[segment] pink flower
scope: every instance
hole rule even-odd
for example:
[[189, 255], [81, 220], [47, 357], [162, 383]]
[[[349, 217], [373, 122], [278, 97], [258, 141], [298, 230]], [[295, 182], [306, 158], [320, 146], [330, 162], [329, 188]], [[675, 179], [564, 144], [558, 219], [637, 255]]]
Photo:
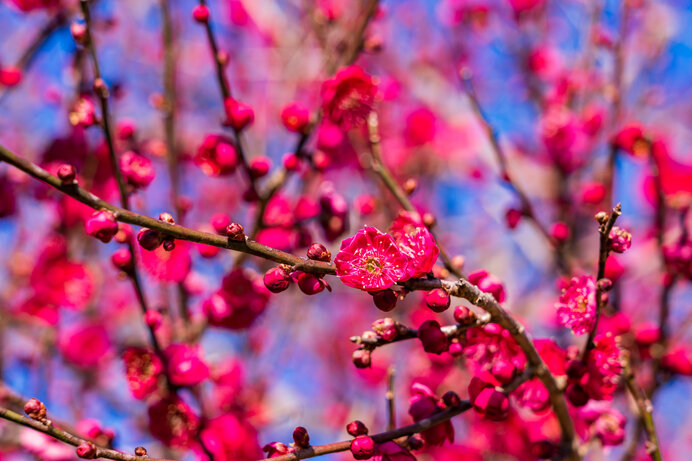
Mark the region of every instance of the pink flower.
[[624, 440], [625, 436], [625, 432], [626, 418], [609, 403], [601, 401], [590, 401], [587, 405], [579, 409], [578, 415], [589, 426], [587, 432], [587, 438], [596, 437], [606, 446], [613, 446], [621, 444]]
[[262, 457], [257, 440], [257, 434], [255, 428], [245, 419], [240, 420], [232, 414], [225, 414], [209, 421], [205, 426], [201, 433], [201, 439], [207, 449], [214, 455], [214, 459], [220, 461], [253, 461]]
[[22, 11], [27, 12], [43, 8], [47, 9], [56, 7], [60, 4], [60, 0], [9, 0], [10, 3], [14, 5]]
[[631, 241], [632, 237], [630, 232], [625, 229], [616, 226], [611, 229], [609, 236], [610, 240], [610, 246], [612, 250], [617, 253], [623, 253], [631, 247]]
[[596, 286], [593, 278], [588, 276], [572, 277], [568, 286], [563, 290], [558, 302], [555, 305], [560, 324], [566, 327], [571, 328], [574, 334], [581, 335], [588, 332], [592, 329], [594, 324], [597, 306], [596, 301]]
[[160, 400], [149, 407], [148, 411], [149, 421], [149, 430], [152, 435], [167, 446], [178, 448], [189, 448], [197, 444], [196, 437], [200, 422], [198, 417], [188, 405], [178, 397], [174, 396], [170, 396]]
[[434, 140], [436, 129], [436, 116], [431, 110], [425, 107], [421, 107], [411, 112], [406, 118], [406, 123], [404, 133], [404, 138], [409, 146], [421, 146]]
[[439, 255], [439, 249], [436, 244], [434, 238], [422, 221], [418, 213], [412, 212], [402, 211], [392, 224], [390, 231], [401, 251], [410, 258], [414, 267], [414, 272], [413, 277], [419, 277], [423, 276], [431, 271]]
[[[541, 381], [536, 377], [520, 385], [516, 391], [517, 403], [522, 406], [530, 409], [535, 412], [539, 412], [548, 408], [550, 404], [549, 393]], [[557, 345], [553, 340], [547, 339], [536, 339], [534, 343], [539, 354], [545, 363], [551, 373], [555, 376], [564, 376], [566, 372], [566, 352]]]
[[234, 171], [238, 163], [238, 159], [234, 142], [230, 139], [220, 135], [207, 135], [202, 142], [198, 149], [196, 154], [193, 159], [194, 163], [208, 176], [228, 175]]
[[340, 249], [334, 260], [337, 275], [345, 285], [367, 291], [378, 291], [386, 289], [398, 282], [410, 279], [413, 274], [413, 267], [408, 256], [401, 251], [390, 235], [381, 232], [373, 227], [366, 227], [352, 237], [342, 241]]
[[619, 377], [622, 372], [623, 367], [621, 359], [621, 350], [618, 343], [618, 337], [608, 333], [595, 336], [594, 343], [595, 347], [590, 351], [586, 363], [586, 370], [579, 380], [581, 386], [591, 399], [598, 400], [607, 400], [612, 399], [613, 394], [616, 389], [619, 382]]
[[400, 445], [392, 441], [388, 441], [376, 446], [375, 455], [372, 459], [374, 461], [416, 461], [416, 457]]
[[490, 420], [496, 421], [500, 421], [508, 417], [509, 409], [509, 399], [504, 393], [499, 391], [490, 383], [484, 381], [477, 377], [473, 377], [470, 382], [468, 390], [469, 394], [469, 398], [476, 412]]
[[105, 327], [100, 324], [88, 324], [84, 325], [77, 325], [64, 332], [61, 332], [59, 340], [59, 348], [65, 360], [78, 367], [86, 369], [99, 367], [97, 366], [101, 364], [107, 363], [106, 359], [111, 351], [111, 344]]
[[343, 129], [347, 129], [358, 126], [364, 122], [372, 109], [377, 89], [372, 77], [363, 71], [360, 67], [352, 65], [341, 69], [335, 76], [323, 83], [321, 93], [324, 113], [329, 120], [338, 125]]
[[505, 384], [511, 381], [517, 371], [524, 369], [526, 362], [523, 352], [507, 330], [496, 324], [491, 323], [481, 327], [470, 328], [466, 333], [466, 340], [464, 348], [464, 353], [471, 366], [473, 373], [477, 376], [483, 377], [485, 381], [496, 380], [498, 384]]
[[181, 240], [176, 240], [175, 246], [171, 251], [167, 251], [162, 245], [151, 251], [149, 251], [140, 246], [140, 256], [144, 270], [158, 280], [166, 282], [180, 282], [184, 281], [190, 272], [192, 263], [188, 243]]
[[119, 164], [123, 177], [128, 183], [136, 188], [143, 188], [149, 185], [153, 180], [155, 176], [155, 172], [151, 160], [132, 151], [127, 151], [120, 158]]
[[131, 392], [136, 399], [142, 399], [152, 394], [157, 390], [159, 377], [163, 369], [163, 365], [157, 355], [147, 349], [135, 347], [130, 347], [124, 351], [122, 358], [125, 365], [127, 379]]
[[637, 122], [630, 122], [621, 128], [615, 135], [611, 141], [611, 144], [626, 152], [636, 156], [642, 156], [647, 155], [650, 151], [649, 142], [646, 138], [642, 126]]
[[118, 225], [113, 213], [106, 210], [96, 212], [86, 221], [85, 225], [86, 233], [100, 240], [105, 243], [108, 243], [115, 235], [118, 231]]
[[284, 107], [281, 112], [281, 119], [286, 129], [292, 132], [296, 132], [303, 133], [307, 128], [310, 121], [310, 113], [308, 108], [302, 104], [297, 102], [293, 102]]
[[[412, 395], [409, 401], [409, 413], [415, 422], [428, 418], [444, 410], [444, 405], [431, 389], [424, 385], [416, 382], [412, 387]], [[442, 445], [446, 441], [453, 442], [454, 436], [454, 430], [451, 421], [447, 421], [420, 433], [427, 445]]]
[[203, 303], [203, 309], [211, 325], [234, 329], [247, 329], [265, 309], [270, 295], [261, 278], [255, 277], [241, 269], [235, 269], [224, 277], [221, 288]]
[[468, 280], [482, 291], [491, 294], [497, 301], [501, 303], [505, 301], [505, 293], [504, 288], [500, 279], [484, 270], [479, 270], [468, 275]]
[[201, 357], [200, 348], [197, 346], [192, 346], [184, 344], [172, 344], [166, 348], [168, 372], [172, 384], [180, 386], [194, 386], [205, 380], [209, 375], [209, 368]]

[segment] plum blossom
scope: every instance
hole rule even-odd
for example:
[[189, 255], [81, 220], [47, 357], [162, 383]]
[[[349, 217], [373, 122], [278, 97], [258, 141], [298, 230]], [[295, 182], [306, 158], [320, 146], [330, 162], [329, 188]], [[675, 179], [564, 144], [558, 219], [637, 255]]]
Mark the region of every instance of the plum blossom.
[[386, 289], [398, 282], [410, 279], [413, 274], [414, 267], [407, 255], [400, 250], [391, 235], [383, 233], [374, 227], [366, 227], [353, 236], [343, 241], [339, 252], [334, 259], [337, 275], [345, 285], [367, 291], [378, 291]]
[[148, 412], [150, 433], [156, 438], [166, 445], [175, 448], [189, 448], [197, 444], [196, 437], [200, 422], [198, 417], [190, 407], [182, 400], [176, 396], [169, 396], [158, 401], [149, 407]]
[[392, 224], [390, 231], [401, 251], [410, 258], [414, 267], [414, 272], [413, 277], [419, 277], [423, 276], [431, 271], [439, 255], [439, 249], [435, 242], [434, 238], [427, 228], [423, 223], [419, 214], [415, 212], [401, 211]]
[[555, 305], [560, 324], [566, 327], [571, 328], [574, 334], [579, 335], [586, 333], [592, 329], [594, 324], [597, 307], [596, 300], [596, 285], [594, 279], [589, 276], [573, 277], [566, 288], [564, 288], [558, 302]]
[[[414, 383], [411, 389], [412, 395], [409, 401], [409, 413], [415, 422], [428, 418], [444, 410], [445, 406], [430, 388], [420, 383]], [[421, 433], [427, 445], [442, 445], [446, 441], [453, 442], [454, 438], [454, 429], [450, 420], [435, 426]]]
[[130, 347], [124, 351], [122, 358], [125, 366], [126, 376], [131, 392], [136, 399], [142, 399], [155, 392], [158, 387], [159, 376], [163, 370], [163, 366], [158, 356], [152, 352], [146, 349], [137, 347]]
[[209, 368], [201, 357], [200, 348], [195, 346], [191, 346], [186, 344], [171, 344], [166, 350], [168, 373], [172, 384], [180, 386], [194, 386], [205, 380], [209, 375]]
[[348, 129], [359, 125], [363, 123], [372, 109], [377, 89], [373, 78], [357, 66], [353, 65], [341, 69], [330, 79], [323, 83], [321, 92], [323, 109], [324, 113], [329, 120], [338, 125], [343, 129]]

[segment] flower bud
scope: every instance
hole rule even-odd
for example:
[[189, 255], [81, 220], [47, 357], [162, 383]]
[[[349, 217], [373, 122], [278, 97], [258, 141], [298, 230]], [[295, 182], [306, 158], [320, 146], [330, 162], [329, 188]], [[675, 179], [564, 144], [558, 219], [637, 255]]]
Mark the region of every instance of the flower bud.
[[163, 242], [163, 247], [165, 251], [173, 251], [175, 248], [175, 240], [172, 238], [165, 238]]
[[523, 215], [520, 210], [513, 208], [509, 208], [505, 214], [505, 218], [506, 224], [509, 229], [515, 229], [520, 222]]
[[141, 446], [137, 446], [134, 451], [135, 455], [140, 457], [147, 456], [147, 449]]
[[75, 167], [69, 164], [61, 164], [57, 171], [57, 175], [62, 182], [63, 185], [69, 185], [75, 183], [76, 175], [76, 171]]
[[35, 420], [41, 421], [45, 420], [47, 415], [47, 411], [45, 406], [42, 402], [35, 398], [33, 398], [26, 402], [24, 408], [24, 412], [31, 418]]
[[279, 293], [288, 289], [292, 280], [289, 273], [284, 266], [278, 266], [268, 270], [265, 274], [263, 280], [266, 287], [273, 293]]
[[300, 448], [308, 448], [310, 445], [310, 438], [307, 429], [303, 427], [299, 426], [294, 429], [293, 434], [293, 438], [295, 445]]
[[371, 364], [371, 354], [369, 350], [363, 349], [358, 349], [353, 352], [352, 356], [352, 360], [356, 368], [369, 368]]
[[435, 312], [442, 312], [449, 308], [451, 300], [450, 296], [448, 292], [442, 288], [435, 288], [427, 293], [425, 300], [426, 304], [429, 308]]
[[385, 312], [388, 312], [392, 310], [396, 307], [397, 299], [397, 295], [394, 291], [390, 289], [386, 289], [378, 292], [371, 293], [373, 297], [374, 302], [377, 308]]
[[105, 243], [109, 243], [118, 231], [118, 224], [113, 213], [107, 210], [106, 210], [96, 212], [86, 221], [85, 226], [87, 234], [96, 238]]
[[418, 450], [422, 449], [424, 445], [424, 441], [422, 437], [417, 434], [415, 434], [411, 436], [407, 439], [408, 445], [411, 450]]
[[608, 291], [612, 289], [613, 284], [611, 280], [607, 278], [603, 278], [599, 280], [598, 279], [597, 286], [600, 290], [604, 292]]
[[320, 278], [312, 274], [304, 272], [300, 272], [297, 276], [297, 283], [299, 287], [302, 292], [308, 295], [313, 295], [321, 292], [326, 287], [326, 283]]
[[475, 322], [476, 318], [475, 313], [466, 307], [461, 305], [454, 308], [454, 319], [458, 324], [466, 326], [471, 324]]
[[393, 341], [398, 335], [398, 325], [393, 319], [389, 318], [383, 318], [375, 321], [372, 325], [373, 330], [384, 340], [388, 342]]
[[346, 429], [349, 435], [356, 437], [360, 435], [368, 435], [368, 428], [364, 423], [359, 420], [355, 420], [347, 424]]
[[422, 217], [423, 223], [424, 223], [426, 227], [430, 228], [434, 226], [435, 226], [436, 222], [437, 222], [435, 216], [430, 213], [424, 213]]
[[83, 45], [87, 43], [87, 29], [85, 24], [80, 22], [75, 21], [71, 23], [70, 27], [70, 31], [72, 36], [76, 43]]
[[140, 246], [144, 249], [149, 251], [153, 251], [161, 245], [163, 241], [163, 237], [158, 231], [150, 229], [141, 229], [137, 235], [137, 239]]
[[350, 449], [354, 458], [357, 460], [363, 460], [370, 459], [374, 455], [375, 451], [375, 443], [372, 438], [371, 438], [366, 435], [360, 435], [355, 438], [351, 443]]
[[617, 253], [623, 253], [631, 247], [631, 239], [632, 237], [630, 232], [622, 228], [616, 226], [611, 229], [609, 236], [610, 240], [610, 246], [611, 250]]
[[451, 342], [449, 349], [449, 353], [454, 357], [461, 357], [463, 354], [463, 346], [461, 343], [457, 342], [453, 342], [452, 344]]
[[424, 348], [425, 352], [439, 354], [448, 350], [448, 338], [442, 331], [438, 322], [434, 320], [429, 320], [422, 323], [418, 330], [418, 336]]
[[297, 171], [299, 167], [300, 162], [298, 156], [292, 153], [288, 153], [283, 156], [282, 161], [284, 168], [288, 171]]
[[599, 211], [594, 217], [594, 218], [598, 223], [603, 224], [608, 220], [608, 214], [604, 211]]
[[320, 261], [329, 262], [331, 259], [331, 253], [327, 250], [325, 246], [319, 243], [314, 243], [307, 249], [307, 257], [312, 260], [316, 260]]
[[538, 459], [550, 459], [554, 457], [557, 453], [557, 448], [554, 443], [548, 440], [541, 440], [532, 443], [530, 449], [532, 456]]
[[132, 256], [128, 248], [120, 248], [113, 253], [111, 257], [111, 261], [114, 266], [118, 269], [124, 272], [130, 272], [133, 268], [133, 263]]
[[239, 224], [233, 222], [226, 227], [226, 234], [230, 240], [237, 241], [244, 241], [245, 239], [244, 228]]
[[252, 177], [256, 179], [261, 178], [267, 175], [271, 167], [271, 161], [268, 157], [264, 156], [257, 156], [252, 159], [249, 164], [249, 170]]
[[453, 391], [448, 391], [442, 396], [442, 400], [447, 407], [450, 408], [456, 407], [460, 405], [461, 405], [461, 400], [457, 393]]
[[567, 241], [570, 235], [570, 230], [568, 225], [562, 221], [558, 221], [553, 224], [551, 228], [550, 233], [553, 239], [559, 244], [563, 243]]
[[83, 442], [78, 446], [76, 450], [76, 454], [81, 458], [86, 459], [94, 459], [96, 456], [96, 449], [94, 445], [90, 442]]
[[161, 325], [162, 321], [162, 314], [158, 310], [148, 309], [145, 315], [145, 321], [148, 326], [153, 329], [157, 329]]
[[170, 213], [164, 212], [163, 212], [159, 215], [158, 219], [164, 222], [171, 224], [175, 224], [174, 218], [173, 217]]
[[577, 384], [571, 384], [566, 388], [565, 394], [567, 398], [573, 405], [577, 407], [581, 407], [587, 404], [589, 400], [589, 396], [581, 386]]
[[227, 119], [226, 124], [232, 127], [237, 131], [241, 131], [254, 121], [254, 112], [251, 106], [235, 100], [231, 98], [227, 98], [224, 103]]
[[210, 14], [208, 7], [204, 5], [198, 5], [193, 8], [192, 16], [194, 20], [199, 23], [204, 23], [208, 22]]
[[229, 216], [223, 213], [215, 213], [211, 218], [210, 222], [212, 227], [214, 228], [215, 232], [221, 235], [225, 235], [226, 229], [231, 223]]
[[288, 131], [302, 133], [306, 131], [310, 122], [310, 113], [308, 108], [300, 103], [296, 102], [292, 102], [284, 107], [281, 112], [281, 119], [284, 126]]
[[507, 417], [509, 409], [509, 401], [507, 396], [493, 387], [484, 387], [473, 400], [473, 404], [476, 411], [482, 414], [489, 419], [495, 421], [499, 421], [504, 419]]
[[418, 187], [418, 184], [416, 180], [412, 178], [409, 178], [409, 179], [405, 181], [402, 187], [404, 191], [407, 195], [412, 195]]

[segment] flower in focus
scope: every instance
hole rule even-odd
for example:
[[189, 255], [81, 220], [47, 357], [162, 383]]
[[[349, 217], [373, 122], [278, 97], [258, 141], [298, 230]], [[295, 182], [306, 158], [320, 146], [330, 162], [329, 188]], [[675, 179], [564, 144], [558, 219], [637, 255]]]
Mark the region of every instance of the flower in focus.
[[367, 291], [378, 291], [386, 289], [398, 282], [407, 280], [412, 277], [413, 267], [408, 256], [400, 250], [391, 236], [381, 232], [373, 227], [365, 227], [354, 236], [343, 241], [339, 252], [334, 259], [337, 275], [345, 285]]
[[596, 285], [593, 278], [588, 276], [573, 277], [566, 288], [564, 288], [558, 302], [555, 305], [560, 324], [566, 327], [571, 328], [574, 334], [579, 335], [586, 333], [592, 329], [594, 324], [597, 307], [596, 300]]
[[401, 211], [392, 224], [390, 231], [401, 251], [410, 258], [414, 267], [414, 272], [413, 277], [421, 277], [431, 271], [439, 255], [439, 249], [435, 242], [434, 238], [422, 221], [419, 214], [415, 212]]
[[611, 229], [609, 234], [610, 242], [610, 246], [612, 250], [617, 253], [623, 253], [631, 247], [631, 241], [632, 237], [630, 232], [622, 228], [616, 226]]
[[372, 109], [377, 89], [372, 77], [363, 71], [360, 67], [353, 65], [341, 69], [335, 76], [323, 83], [321, 93], [324, 113], [329, 120], [338, 125], [343, 129], [347, 129], [358, 126], [364, 122]]

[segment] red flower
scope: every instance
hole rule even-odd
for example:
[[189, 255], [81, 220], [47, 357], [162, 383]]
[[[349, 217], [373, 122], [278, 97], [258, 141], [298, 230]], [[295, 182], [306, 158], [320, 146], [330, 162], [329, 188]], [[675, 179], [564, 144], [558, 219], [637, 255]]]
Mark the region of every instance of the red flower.
[[157, 402], [148, 408], [149, 424], [149, 429], [151, 434], [163, 443], [168, 446], [179, 448], [189, 448], [196, 444], [196, 437], [199, 426], [199, 419], [190, 407], [178, 397], [174, 396], [169, 396]]
[[581, 335], [590, 331], [593, 327], [597, 308], [596, 301], [596, 286], [592, 277], [586, 276], [572, 278], [568, 286], [563, 290], [558, 302], [555, 305], [560, 324], [566, 327], [571, 328], [574, 334]]
[[125, 350], [122, 357], [125, 365], [128, 384], [133, 395], [137, 399], [142, 399], [157, 391], [159, 375], [163, 370], [163, 366], [159, 358], [152, 352], [144, 348], [132, 347]]
[[241, 269], [235, 269], [224, 277], [221, 289], [204, 302], [203, 308], [211, 325], [234, 329], [247, 329], [265, 309], [270, 295], [261, 278], [251, 276]]
[[128, 183], [137, 188], [143, 188], [149, 185], [153, 180], [155, 176], [155, 172], [151, 160], [132, 151], [128, 151], [121, 155], [119, 164], [124, 178]]
[[400, 250], [390, 235], [381, 232], [373, 227], [365, 227], [354, 236], [343, 241], [339, 252], [334, 260], [337, 274], [343, 284], [366, 291], [378, 291], [386, 289], [399, 281], [408, 280], [413, 274], [414, 269], [408, 256]]
[[401, 251], [410, 258], [414, 267], [414, 272], [413, 277], [419, 277], [423, 276], [431, 271], [439, 255], [439, 249], [435, 242], [434, 238], [422, 221], [419, 214], [415, 212], [402, 211], [393, 222], [390, 231]]
[[332, 78], [324, 82], [321, 90], [323, 110], [327, 118], [345, 130], [359, 125], [364, 122], [371, 111], [377, 89], [372, 77], [366, 73], [358, 66], [349, 66], [342, 69]]
[[508, 331], [496, 324], [491, 323], [481, 327], [470, 328], [466, 333], [466, 340], [464, 348], [464, 354], [469, 361], [475, 375], [481, 377], [486, 381], [495, 380], [500, 384], [505, 384], [511, 381], [516, 372], [524, 369], [526, 362], [524, 354]]
[[201, 434], [202, 441], [207, 449], [214, 455], [214, 459], [218, 461], [253, 461], [257, 459], [262, 458], [261, 453], [257, 440], [257, 434], [255, 428], [246, 420], [240, 420], [235, 416], [231, 414], [225, 414], [221, 416], [213, 419], [208, 422]]
[[169, 376], [172, 384], [180, 386], [193, 386], [198, 384], [205, 380], [209, 375], [209, 369], [205, 362], [201, 358], [200, 348], [197, 346], [192, 346], [184, 344], [172, 344], [166, 348], [167, 363]]
[[[409, 401], [409, 413], [415, 422], [432, 417], [434, 415], [444, 410], [444, 405], [431, 389], [424, 385], [416, 382], [412, 387], [412, 395]], [[452, 444], [454, 437], [454, 429], [450, 420], [430, 428], [420, 434], [428, 445], [441, 445], [447, 440]]]
[[183, 282], [191, 270], [191, 258], [189, 250], [189, 246], [186, 241], [176, 240], [175, 246], [171, 251], [167, 251], [162, 245], [151, 251], [149, 251], [140, 246], [140, 256], [144, 269], [151, 275], [158, 280], [168, 282]]
[[618, 338], [609, 333], [596, 336], [594, 340], [595, 347], [590, 351], [586, 363], [586, 370], [579, 380], [579, 383], [591, 399], [598, 400], [612, 399], [612, 396], [617, 387], [619, 381], [619, 377], [623, 368], [621, 360], [621, 352], [618, 342]]
[[226, 175], [232, 173], [235, 169], [238, 163], [237, 153], [233, 141], [226, 137], [218, 135], [207, 135], [198, 149], [196, 154], [193, 159], [195, 164], [208, 176]]
[[402, 446], [392, 441], [388, 441], [376, 446], [375, 455], [372, 459], [374, 461], [416, 461], [415, 456]]
[[104, 326], [99, 324], [91, 325], [78, 325], [61, 334], [59, 340], [59, 347], [63, 356], [67, 361], [80, 368], [94, 368], [101, 364], [106, 363], [105, 359], [111, 350], [111, 344], [106, 330]]

